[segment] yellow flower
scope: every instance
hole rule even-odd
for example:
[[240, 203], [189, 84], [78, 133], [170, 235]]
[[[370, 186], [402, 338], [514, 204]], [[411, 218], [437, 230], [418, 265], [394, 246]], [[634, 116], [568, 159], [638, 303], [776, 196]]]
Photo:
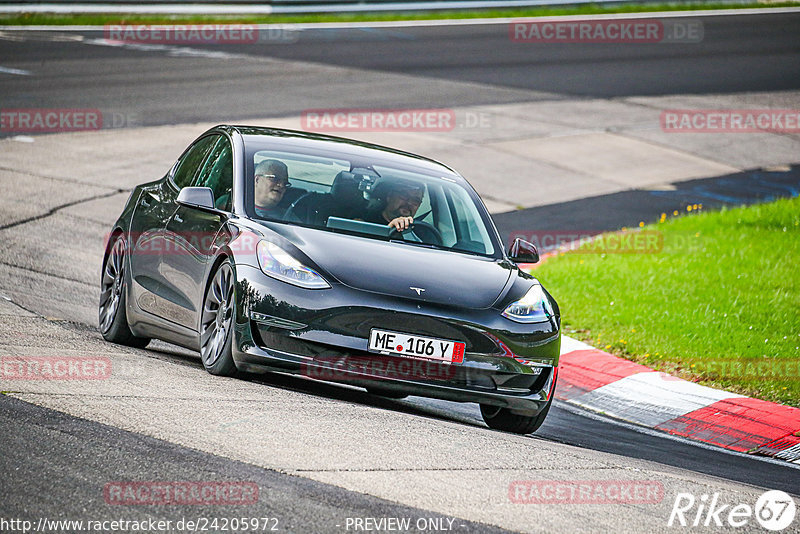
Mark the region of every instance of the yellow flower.
[[692, 208], [695, 210], [697, 210], [698, 209], [698, 205], [697, 204], [693, 204]]
[[636, 332], [635, 328], [633, 328], [632, 327], [631, 332], [634, 333]]
[[611, 345], [609, 344], [605, 346], [605, 348], [606, 350], [611, 348]]
[[639, 226], [640, 227], [644, 227], [645, 223], [642, 221], [640, 221]]
[[691, 205], [687, 205], [686, 209], [689, 213], [692, 209], [692, 206]]
[[677, 216], [679, 213], [676, 209], [673, 213], [674, 216]]

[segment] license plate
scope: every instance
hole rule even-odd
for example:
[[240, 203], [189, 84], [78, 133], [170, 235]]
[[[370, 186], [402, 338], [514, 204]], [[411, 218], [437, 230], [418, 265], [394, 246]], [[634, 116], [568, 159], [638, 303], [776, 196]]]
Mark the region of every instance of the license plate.
[[463, 362], [465, 343], [381, 330], [371, 329], [368, 350], [385, 354], [395, 354], [408, 357], [429, 359], [451, 363], [459, 363]]

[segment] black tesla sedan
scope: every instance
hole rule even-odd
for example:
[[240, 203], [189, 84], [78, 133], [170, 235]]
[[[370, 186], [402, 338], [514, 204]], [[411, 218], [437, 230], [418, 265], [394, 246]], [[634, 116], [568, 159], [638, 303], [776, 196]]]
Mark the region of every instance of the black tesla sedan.
[[547, 416], [556, 382], [560, 347], [560, 313], [556, 302], [535, 278], [520, 269], [516, 263], [538, 261], [536, 247], [517, 238], [506, 253], [495, 226], [476, 192], [459, 174], [438, 162], [413, 154], [356, 141], [295, 131], [244, 126], [217, 126], [192, 143], [163, 178], [137, 186], [110, 232], [103, 261], [99, 315], [100, 330], [106, 340], [143, 348], [152, 337], [200, 351], [203, 366], [214, 375], [234, 375], [237, 371], [298, 373], [314, 379], [350, 383], [387, 397], [401, 398], [410, 395], [479, 403], [484, 420], [491, 428], [520, 433], [534, 432]]

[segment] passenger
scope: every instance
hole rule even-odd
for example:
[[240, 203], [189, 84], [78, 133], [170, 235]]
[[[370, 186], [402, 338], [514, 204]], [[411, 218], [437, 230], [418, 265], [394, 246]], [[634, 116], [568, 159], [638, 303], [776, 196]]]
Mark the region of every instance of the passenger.
[[424, 195], [424, 185], [404, 180], [398, 180], [377, 185], [377, 190], [373, 197], [372, 203], [368, 208], [364, 216], [364, 221], [380, 224], [385, 224], [394, 228], [399, 232], [407, 230], [414, 222], [414, 217], [422, 202]]
[[255, 214], [260, 217], [280, 219], [284, 215], [285, 208], [279, 205], [286, 191], [291, 185], [288, 180], [288, 168], [283, 162], [272, 159], [266, 159], [256, 165], [254, 176], [255, 184]]

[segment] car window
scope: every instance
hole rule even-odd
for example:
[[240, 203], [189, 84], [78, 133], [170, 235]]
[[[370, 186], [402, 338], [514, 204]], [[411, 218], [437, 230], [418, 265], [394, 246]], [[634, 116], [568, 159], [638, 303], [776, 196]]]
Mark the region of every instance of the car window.
[[452, 248], [467, 251], [485, 253], [485, 245], [490, 242], [486, 227], [482, 222], [473, 202], [462, 188], [461, 190], [453, 190], [451, 193], [451, 202], [456, 214], [456, 220], [457, 222], [455, 230], [457, 240], [452, 246]]
[[293, 187], [302, 188], [309, 191], [325, 192], [329, 190], [335, 178], [340, 171], [350, 171], [349, 161], [315, 157], [287, 152], [273, 151], [259, 151], [252, 157], [255, 165], [265, 160], [278, 160], [287, 166], [288, 174]]
[[[247, 173], [245, 186], [253, 197], [246, 196], [246, 212], [254, 217], [377, 239], [403, 241], [413, 244], [474, 254], [494, 256], [498, 253], [484, 217], [485, 210], [467, 189], [453, 177], [426, 174], [363, 159], [351, 160], [319, 154], [298, 154], [268, 150], [254, 150], [247, 148]], [[391, 220], [407, 216], [413, 217], [414, 228], [401, 234], [388, 224]]]
[[230, 211], [231, 203], [233, 176], [232, 148], [227, 138], [221, 135], [206, 159], [201, 170], [198, 174], [193, 185], [201, 187], [210, 187], [214, 193], [215, 207], [225, 211]]
[[[457, 240], [454, 227], [453, 216], [451, 212], [451, 207], [444, 189], [441, 185], [433, 185], [428, 188], [428, 199], [431, 206], [431, 215], [433, 219], [433, 223], [438, 229], [442, 236], [443, 243], [447, 246], [452, 246]], [[420, 212], [425, 208], [421, 205]]]
[[179, 189], [190, 185], [196, 175], [198, 169], [207, 154], [217, 141], [220, 135], [210, 135], [199, 140], [187, 150], [175, 166], [175, 170], [173, 174], [172, 179]]

